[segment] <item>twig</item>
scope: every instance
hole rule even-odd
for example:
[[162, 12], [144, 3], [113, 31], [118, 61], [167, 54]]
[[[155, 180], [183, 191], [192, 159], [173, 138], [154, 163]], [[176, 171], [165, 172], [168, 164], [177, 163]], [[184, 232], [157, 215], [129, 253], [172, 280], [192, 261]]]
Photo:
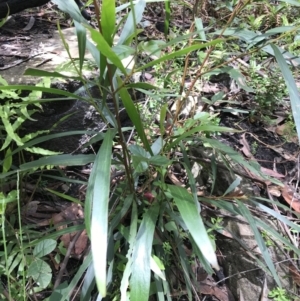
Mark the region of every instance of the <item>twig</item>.
[[75, 244], [82, 233], [84, 231], [82, 230], [78, 232], [77, 233], [73, 239], [70, 243], [64, 259], [60, 266], [61, 268], [58, 275], [57, 276], [54, 286], [54, 290], [60, 284], [62, 277], [66, 269], [67, 264], [71, 254], [73, 247], [74, 249]]
[[2, 293], [8, 301], [14, 301], [14, 299], [10, 297], [9, 293], [7, 291], [3, 286], [1, 282], [0, 283], [0, 290], [2, 290]]

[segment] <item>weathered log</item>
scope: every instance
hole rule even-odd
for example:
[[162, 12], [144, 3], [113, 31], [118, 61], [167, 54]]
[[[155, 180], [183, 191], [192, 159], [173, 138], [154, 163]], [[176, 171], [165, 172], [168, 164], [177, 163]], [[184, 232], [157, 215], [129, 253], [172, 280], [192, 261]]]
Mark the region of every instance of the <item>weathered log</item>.
[[[0, 19], [5, 17], [9, 14], [10, 15], [20, 12], [26, 9], [41, 6], [45, 4], [51, 0], [0, 0]], [[84, 10], [82, 10], [82, 13], [83, 17], [89, 20], [90, 18], [89, 14]], [[75, 0], [80, 9], [84, 5], [79, 1], [81, 0]]]

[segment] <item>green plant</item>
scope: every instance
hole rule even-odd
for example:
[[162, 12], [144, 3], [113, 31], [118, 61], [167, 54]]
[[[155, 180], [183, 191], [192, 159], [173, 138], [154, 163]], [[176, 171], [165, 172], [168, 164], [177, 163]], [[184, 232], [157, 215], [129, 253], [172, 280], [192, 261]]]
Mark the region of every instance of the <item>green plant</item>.
[[[44, 256], [51, 253], [56, 248], [56, 240], [50, 239], [45, 239], [39, 240], [41, 233], [25, 226], [16, 231], [12, 228], [16, 221], [16, 215], [12, 215], [8, 221], [2, 212], [1, 219], [1, 230], [0, 237], [1, 245], [5, 248], [0, 253], [0, 267], [2, 278], [2, 289], [0, 293], [6, 296], [13, 296], [15, 300], [24, 300], [27, 296], [41, 291], [48, 287], [52, 278], [52, 271], [48, 263], [44, 260]], [[8, 198], [4, 199], [0, 198], [0, 200], [3, 205], [3, 199], [7, 205]], [[30, 240], [36, 241], [32, 244]]]
[[288, 301], [292, 300], [288, 297], [286, 290], [278, 287], [276, 288], [275, 288], [271, 291], [270, 292], [268, 296], [269, 297], [272, 299], [274, 299], [276, 301]]
[[[261, 66], [257, 65], [253, 59], [250, 63], [251, 68], [250, 71], [249, 85], [254, 89], [255, 93], [255, 100], [258, 104], [260, 108], [268, 110], [273, 109], [286, 94], [286, 89], [285, 85], [284, 80], [280, 75], [280, 71], [278, 70], [274, 72], [267, 74]], [[263, 72], [266, 75], [262, 75]]]
[[222, 224], [223, 220], [221, 217], [217, 217], [215, 218], [211, 218], [211, 224], [207, 231], [207, 232], [212, 240], [215, 241], [215, 236], [214, 232], [217, 231], [222, 230], [223, 228]]
[[[299, 250], [258, 217], [252, 214], [244, 200], [232, 194], [239, 184], [237, 177], [221, 197], [199, 195], [196, 180], [192, 172], [192, 165], [211, 167], [213, 178], [217, 177], [217, 165], [222, 162], [230, 171], [233, 164], [240, 165], [256, 177], [281, 185], [279, 181], [268, 177], [261, 172], [259, 166], [250, 163], [230, 147], [218, 140], [220, 132], [235, 132], [231, 129], [220, 126], [217, 115], [203, 112], [187, 117], [183, 122], [179, 119], [180, 109], [199, 81], [209, 75], [226, 73], [248, 92], [253, 92], [246, 84], [243, 74], [228, 64], [229, 52], [224, 48], [235, 39], [240, 39], [246, 46], [244, 51], [256, 47], [256, 38], [261, 43], [269, 44], [269, 40], [263, 41], [257, 33], [229, 30], [230, 21], [223, 30], [205, 34], [197, 20], [197, 31], [168, 42], [154, 41], [150, 43], [138, 40], [137, 24], [141, 21], [146, 3], [142, 1], [126, 3], [116, 9], [114, 1], [103, 0], [101, 16], [97, 15], [100, 26], [98, 31], [86, 23], [72, 1], [54, 0], [60, 7], [74, 18], [80, 55], [78, 60], [69, 58], [77, 74], [76, 79], [80, 80], [88, 93], [85, 97], [47, 87], [21, 87], [27, 90], [48, 92], [89, 102], [101, 116], [107, 125], [105, 133], [96, 132], [89, 144], [101, 141], [101, 145], [95, 154], [47, 154], [38, 159], [23, 164], [12, 170], [11, 155], [38, 143], [43, 139], [50, 139], [63, 134], [32, 138], [8, 149], [10, 141], [19, 141], [11, 122], [4, 121], [7, 137], [5, 159], [1, 162], [3, 171], [0, 177], [5, 183], [12, 177], [27, 176], [46, 168], [61, 166], [82, 166], [92, 162], [93, 166], [88, 182], [84, 205], [85, 224], [65, 229], [65, 233], [86, 228], [91, 244], [91, 250], [69, 282], [63, 282], [52, 290], [48, 301], [67, 300], [79, 282], [84, 279], [80, 298], [88, 300], [96, 296], [99, 300], [106, 297], [113, 300], [145, 301], [156, 294], [158, 300], [169, 299], [173, 289], [171, 275], [176, 271], [180, 271], [189, 300], [196, 296], [193, 280], [193, 271], [190, 265], [190, 253], [199, 260], [207, 273], [211, 274], [219, 270], [214, 243], [211, 238], [211, 232], [222, 228], [220, 219], [211, 220], [212, 224], [207, 228], [204, 224], [209, 224], [200, 214], [202, 205], [223, 209], [234, 215], [242, 215], [251, 227], [264, 261], [259, 260], [260, 265], [270, 272], [277, 284], [281, 284], [272, 260], [266, 249], [266, 243], [260, 229], [275, 237], [299, 255]], [[158, 117], [155, 121], [160, 133], [146, 135], [145, 129], [149, 127], [150, 118], [144, 118], [143, 107], [136, 103], [134, 90], [157, 99], [157, 95], [164, 99], [171, 94], [176, 84], [169, 85], [173, 78], [177, 80], [179, 75], [183, 76], [175, 95], [179, 102], [175, 113], [170, 114], [167, 103], [159, 102]], [[27, 292], [24, 282], [22, 288], [24, 295], [18, 296], [15, 289], [11, 294], [16, 299], [32, 292], [39, 279], [37, 262], [46, 267], [44, 257], [51, 248], [39, 254], [40, 245], [55, 246], [51, 238], [57, 238], [59, 234], [50, 234], [40, 239], [36, 237], [31, 238], [26, 248], [21, 248], [20, 254], [27, 257], [31, 268], [26, 272], [34, 283]], [[130, 81], [134, 74], [155, 66], [157, 72], [167, 65], [173, 67], [173, 71], [183, 66], [179, 72], [161, 81], [165, 88], [162, 94], [158, 85]], [[295, 85], [281, 52], [276, 47], [272, 46], [294, 101], [298, 100]], [[97, 78], [87, 80], [82, 74], [85, 50], [91, 52], [99, 73]], [[283, 221], [299, 232], [299, 227], [262, 203], [269, 201], [250, 198], [246, 200], [270, 215]], [[122, 103], [136, 131], [128, 144], [124, 134], [128, 129], [123, 127], [118, 109]], [[183, 83], [189, 67], [189, 58], [195, 52], [201, 53], [201, 63], [193, 73], [188, 88]], [[65, 78], [64, 73], [43, 71], [30, 69], [25, 74], [47, 77]], [[3, 193], [1, 204], [7, 204], [12, 200], [20, 206], [20, 200], [16, 196], [18, 189], [10, 193]], [[187, 176], [175, 181], [171, 168], [178, 165], [184, 168]], [[111, 167], [119, 169], [125, 176], [118, 181], [111, 181]], [[90, 86], [99, 88], [102, 102], [90, 96], [89, 91]], [[197, 159], [188, 152], [192, 146], [202, 150], [204, 155]], [[9, 265], [7, 256], [4, 260], [8, 278], [17, 271]], [[139, 65], [136, 59], [146, 52], [145, 63]], [[121, 60], [128, 57], [135, 63], [129, 67]], [[128, 8], [130, 12], [117, 19], [116, 14]], [[121, 146], [119, 152], [112, 152], [113, 142]], [[221, 93], [211, 100], [213, 104], [224, 97]], [[3, 238], [8, 234], [4, 225], [5, 219], [3, 206]], [[21, 88], [1, 86], [0, 90], [7, 91]], [[240, 12], [240, 6], [233, 8], [232, 18]], [[259, 78], [257, 84], [265, 84], [271, 79]], [[38, 259], [32, 260], [29, 247], [33, 248], [32, 254], [38, 254]], [[113, 42], [116, 31], [121, 33], [117, 43]], [[273, 88], [272, 83], [264, 93], [271, 93]], [[112, 101], [114, 111], [107, 104], [108, 98]], [[184, 64], [179, 65], [177, 60], [183, 60]], [[60, 181], [68, 180], [60, 175]], [[260, 43], [255, 51], [260, 52]], [[168, 52], [169, 47], [174, 47], [172, 52]], [[166, 2], [166, 12], [170, 8]], [[48, 281], [50, 272], [45, 277]]]
[[267, 233], [264, 231], [262, 231], [262, 236], [265, 240], [267, 248], [268, 247], [273, 246], [275, 245], [273, 241], [268, 234], [269, 233]]
[[257, 151], [258, 145], [258, 144], [255, 140], [251, 145], [251, 151], [253, 155], [255, 155]]

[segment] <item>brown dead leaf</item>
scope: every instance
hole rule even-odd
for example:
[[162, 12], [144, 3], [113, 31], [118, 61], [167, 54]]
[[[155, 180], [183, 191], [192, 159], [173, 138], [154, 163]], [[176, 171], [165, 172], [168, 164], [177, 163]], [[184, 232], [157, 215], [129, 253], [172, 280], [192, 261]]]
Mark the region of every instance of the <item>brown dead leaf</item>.
[[294, 264], [291, 263], [290, 262], [288, 267], [289, 271], [294, 283], [296, 283], [299, 287], [300, 285], [300, 272], [296, 267]]
[[242, 149], [241, 150], [245, 156], [249, 158], [253, 158], [253, 155], [252, 155], [250, 147], [247, 140], [246, 141], [245, 132], [241, 137], [241, 139], [239, 141], [241, 145], [243, 145]]
[[169, 180], [170, 179], [174, 185], [184, 187], [185, 185], [179, 181], [179, 180], [170, 170], [168, 173]]
[[293, 135], [293, 130], [290, 124], [288, 123], [283, 123], [285, 124], [278, 125], [275, 130], [276, 134], [280, 136], [287, 136], [289, 140], [295, 143], [299, 142], [298, 141], [298, 136], [294, 134]]
[[[84, 250], [86, 250], [88, 242], [88, 237], [86, 231], [87, 230], [84, 230], [79, 237], [76, 242], [74, 248], [71, 253], [73, 255], [80, 255], [82, 254]], [[74, 233], [68, 233], [61, 236], [60, 239], [63, 243], [63, 244], [66, 249], [68, 248], [70, 243], [74, 238], [76, 236], [77, 232], [72, 232]]]
[[206, 283], [202, 282], [199, 283], [200, 287], [200, 290], [201, 294], [208, 295], [212, 295], [221, 301], [234, 301], [234, 298], [232, 294], [228, 288], [224, 285], [222, 286], [210, 285]]
[[284, 175], [283, 175], [273, 170], [262, 167], [261, 166], [261, 171], [265, 174], [269, 176], [273, 176], [272, 177], [280, 179], [280, 178], [284, 178], [286, 176]]
[[282, 195], [284, 199], [296, 212], [300, 213], [300, 198], [299, 194], [295, 192], [292, 188], [285, 184], [284, 187], [281, 188]]
[[[67, 225], [60, 225], [64, 222], [72, 221], [73, 223], [74, 224], [79, 223], [79, 220], [82, 220], [84, 216], [83, 210], [81, 205], [73, 203], [72, 204], [72, 205], [68, 207], [64, 210], [58, 214], [54, 214], [52, 217], [52, 222], [56, 227], [57, 225], [57, 230], [60, 230], [67, 227]], [[88, 238], [86, 232], [87, 231], [83, 231], [77, 240], [74, 249], [71, 254], [80, 255], [86, 249], [88, 242]], [[67, 233], [61, 236], [60, 239], [63, 243], [65, 247], [67, 249], [70, 243], [73, 239], [77, 232], [72, 232], [74, 233]]]
[[276, 133], [280, 136], [286, 135], [287, 133], [287, 126], [286, 124], [282, 124], [277, 126], [275, 132], [276, 130]]
[[65, 248], [69, 248], [68, 247], [71, 241], [71, 234], [69, 233], [65, 233], [67, 234], [63, 234], [60, 238], [61, 242], [62, 241]]
[[233, 237], [231, 233], [224, 229], [222, 229], [218, 231], [218, 234], [220, 234], [228, 238], [234, 239], [233, 238]]
[[279, 197], [281, 194], [281, 190], [279, 186], [272, 185], [271, 184], [268, 188], [269, 193], [274, 196]]
[[78, 255], [82, 254], [87, 247], [88, 243], [88, 237], [85, 229], [81, 234], [77, 240], [75, 244], [75, 248], [74, 252], [77, 256]]

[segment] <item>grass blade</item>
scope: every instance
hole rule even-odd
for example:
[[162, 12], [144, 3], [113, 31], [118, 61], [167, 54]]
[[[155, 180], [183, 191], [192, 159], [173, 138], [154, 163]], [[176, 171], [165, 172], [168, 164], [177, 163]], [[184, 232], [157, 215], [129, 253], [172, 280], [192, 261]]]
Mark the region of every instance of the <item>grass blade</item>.
[[[129, 5], [133, 8], [128, 15], [126, 22], [124, 26], [118, 42], [118, 45], [124, 44], [124, 43], [128, 37], [129, 37], [133, 34], [136, 29], [136, 25], [141, 21], [146, 4], [147, 3], [143, 0], [138, 0], [140, 1], [133, 2], [129, 1]], [[134, 7], [131, 5], [134, 4]]]
[[218, 264], [216, 255], [212, 244], [200, 215], [198, 212], [196, 205], [193, 198], [191, 194], [187, 192], [185, 188], [180, 187], [171, 185], [168, 185], [168, 189], [174, 199], [182, 218], [195, 242], [199, 249], [202, 253], [204, 257], [211, 265], [214, 269], [218, 270], [220, 269]]
[[87, 193], [87, 198], [86, 203], [88, 204], [86, 210], [91, 209], [91, 215], [89, 211], [85, 212], [88, 232], [90, 233], [91, 239], [91, 251], [92, 249], [94, 267], [97, 286], [102, 297], [105, 297], [106, 293], [106, 270], [107, 248], [108, 213], [108, 206], [110, 187], [110, 178], [111, 156], [113, 136], [113, 131], [108, 130], [106, 134], [102, 145], [96, 157], [89, 181], [88, 187], [89, 193]]
[[[142, 123], [140, 115], [135, 106], [126, 88], [121, 88], [119, 92], [124, 106], [129, 117], [133, 123], [137, 131], [138, 135], [142, 141], [146, 150], [151, 154], [153, 155], [153, 153], [150, 146], [144, 131], [143, 123]], [[121, 83], [121, 80], [119, 80], [119, 83]]]
[[152, 245], [156, 221], [157, 221], [159, 210], [159, 204], [155, 202], [149, 209], [144, 216], [137, 235], [136, 240], [136, 244], [133, 251], [133, 258], [132, 273], [130, 281], [130, 301], [148, 301], [149, 299], [150, 282], [151, 272], [151, 259]]
[[95, 155], [86, 155], [82, 154], [76, 155], [64, 154], [62, 155], [56, 155], [39, 159], [34, 161], [22, 164], [20, 167], [23, 171], [33, 168], [39, 168], [45, 166], [50, 166], [48, 165], [57, 166], [59, 165], [64, 166], [77, 166], [84, 165], [95, 161]]
[[276, 271], [275, 267], [269, 253], [265, 243], [264, 240], [259, 232], [254, 219], [251, 213], [245, 205], [241, 202], [237, 200], [236, 199], [237, 204], [242, 216], [247, 220], [254, 234], [255, 238], [266, 264], [271, 272], [274, 279], [279, 287], [281, 287], [281, 283], [277, 274]]
[[80, 66], [80, 75], [82, 72], [82, 68], [83, 66], [86, 49], [86, 35], [87, 35], [85, 27], [83, 26], [79, 23], [75, 21], [74, 22], [76, 29], [76, 31], [78, 43], [79, 58]]
[[277, 46], [271, 44], [272, 49], [274, 50], [274, 54], [275, 56], [284, 78], [289, 92], [293, 116], [297, 131], [298, 135], [298, 139], [300, 140], [300, 105], [299, 107], [300, 101], [299, 92], [292, 74], [282, 54], [279, 50]]
[[120, 288], [121, 296], [121, 301], [126, 301], [127, 299], [127, 291], [129, 284], [129, 278], [132, 271], [132, 263], [133, 261], [132, 254], [134, 246], [135, 239], [137, 231], [137, 225], [138, 219], [137, 210], [137, 206], [135, 202], [133, 202], [131, 217], [131, 220], [130, 229], [128, 242], [130, 247], [126, 256], [128, 259], [126, 266], [124, 270]]
[[115, 0], [104, 0], [102, 1], [101, 12], [101, 22], [102, 32], [105, 39], [110, 46], [112, 46], [113, 39], [112, 38], [113, 33], [115, 29]]

